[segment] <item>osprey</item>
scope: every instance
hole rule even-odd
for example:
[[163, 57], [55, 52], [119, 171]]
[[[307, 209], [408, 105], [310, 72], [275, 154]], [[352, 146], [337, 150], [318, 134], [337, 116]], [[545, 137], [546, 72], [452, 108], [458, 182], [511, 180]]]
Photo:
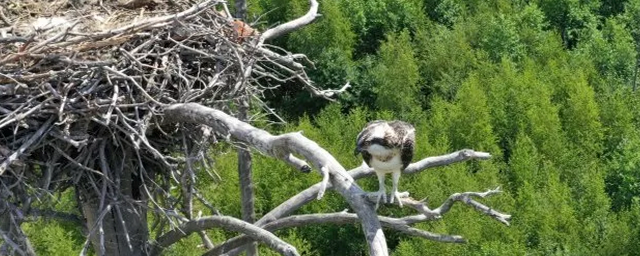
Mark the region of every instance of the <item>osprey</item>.
[[379, 192], [372, 192], [378, 196], [376, 203], [376, 209], [381, 198], [386, 204], [387, 198], [385, 187], [385, 174], [392, 173], [392, 194], [391, 192], [389, 203], [393, 203], [395, 198], [398, 202], [401, 207], [400, 197], [408, 195], [405, 193], [398, 193], [398, 181], [402, 171], [407, 167], [413, 158], [415, 139], [415, 129], [411, 124], [401, 121], [392, 121], [376, 120], [367, 124], [361, 132], [357, 135], [355, 154], [361, 153], [364, 160], [368, 166], [373, 168], [379, 180]]

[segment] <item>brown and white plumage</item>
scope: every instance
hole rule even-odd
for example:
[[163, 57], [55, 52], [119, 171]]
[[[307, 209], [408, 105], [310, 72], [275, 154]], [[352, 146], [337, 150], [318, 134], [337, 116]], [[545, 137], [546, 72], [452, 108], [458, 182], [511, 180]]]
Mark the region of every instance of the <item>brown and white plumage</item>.
[[399, 178], [402, 172], [409, 164], [413, 158], [415, 139], [415, 129], [411, 124], [401, 121], [392, 121], [376, 120], [367, 124], [361, 132], [357, 135], [355, 154], [361, 153], [366, 164], [374, 169], [379, 181], [379, 191], [374, 193], [378, 195], [378, 203], [381, 199], [386, 203], [387, 199], [384, 180], [386, 173], [392, 173], [392, 192], [389, 203], [393, 203], [395, 198], [402, 207], [399, 197], [406, 193], [398, 193], [397, 187]]

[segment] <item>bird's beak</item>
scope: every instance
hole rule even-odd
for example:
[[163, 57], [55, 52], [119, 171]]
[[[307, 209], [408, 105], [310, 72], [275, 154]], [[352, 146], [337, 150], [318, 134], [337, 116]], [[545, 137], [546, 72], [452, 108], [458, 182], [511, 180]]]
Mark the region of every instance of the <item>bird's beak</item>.
[[357, 154], [361, 153], [361, 149], [358, 145], [354, 151], [354, 155], [359, 155]]

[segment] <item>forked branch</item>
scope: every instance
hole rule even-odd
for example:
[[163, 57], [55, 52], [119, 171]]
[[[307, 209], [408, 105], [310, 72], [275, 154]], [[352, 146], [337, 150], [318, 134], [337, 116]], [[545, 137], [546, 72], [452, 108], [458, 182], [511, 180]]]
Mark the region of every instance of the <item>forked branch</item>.
[[[433, 240], [443, 238], [438, 236], [433, 236], [434, 239], [429, 238], [429, 232], [408, 227], [415, 223], [439, 218], [450, 209], [451, 205], [457, 201], [476, 195], [484, 197], [498, 192], [499, 191], [481, 193], [471, 192], [452, 195], [439, 207], [434, 210], [429, 209], [423, 202], [405, 198], [402, 203], [413, 207], [421, 213], [416, 215], [408, 216], [396, 219], [405, 225], [408, 225], [406, 232], [400, 231], [407, 234], [422, 237]], [[278, 223], [282, 220], [289, 218], [288, 216], [308, 203], [313, 201], [321, 188], [321, 184], [317, 183], [302, 191], [297, 194], [270, 211], [254, 224], [267, 229], [273, 223]], [[476, 159], [481, 160], [486, 160], [491, 158], [491, 154], [484, 152], [479, 152], [469, 149], [464, 149], [455, 152], [439, 156], [428, 157], [411, 164], [405, 169], [404, 173], [409, 174], [418, 173], [430, 168]], [[252, 241], [249, 237], [241, 235], [230, 239], [208, 251], [205, 255], [216, 255], [229, 252], [236, 248]], [[364, 164], [347, 172], [355, 179], [358, 179], [373, 175], [375, 171]], [[464, 239], [457, 236], [448, 237], [445, 240], [453, 242], [459, 242]], [[385, 221], [391, 218], [379, 216], [379, 218], [383, 226], [387, 226], [391, 222]], [[507, 215], [497, 215], [508, 221]], [[472, 200], [467, 204], [474, 204], [479, 202]], [[327, 189], [332, 188], [329, 183]], [[400, 230], [400, 227], [395, 227], [396, 230]], [[298, 217], [293, 215], [291, 218]], [[236, 254], [229, 253], [231, 256]], [[453, 237], [457, 239], [450, 239]]]
[[508, 226], [511, 218], [511, 215], [501, 213], [483, 204], [472, 199], [472, 197], [477, 197], [484, 198], [489, 196], [495, 194], [502, 192], [498, 186], [496, 189], [485, 191], [487, 192], [473, 192], [457, 193], [451, 196], [439, 207], [432, 211], [440, 215], [441, 215], [449, 211], [452, 205], [457, 201], [459, 201], [471, 206], [475, 209], [492, 217], [499, 221]]
[[283, 241], [271, 233], [261, 228], [255, 226], [251, 224], [235, 218], [226, 216], [207, 216], [209, 217], [200, 218], [186, 222], [177, 228], [166, 233], [159, 237], [156, 242], [152, 244], [150, 255], [159, 255], [163, 249], [169, 246], [192, 233], [202, 231], [216, 227], [220, 227], [228, 230], [240, 232], [245, 234], [257, 241], [263, 242], [271, 248], [283, 255], [299, 255], [295, 248], [291, 245]]
[[[226, 114], [221, 111], [203, 106], [195, 103], [169, 105], [164, 111], [166, 120], [173, 122], [197, 123], [210, 126], [220, 134], [227, 134], [252, 146], [264, 153], [290, 163], [294, 153], [302, 156], [314, 166], [323, 175], [323, 180], [318, 186], [318, 190], [314, 194], [316, 198], [320, 199], [324, 193], [325, 189], [333, 185], [334, 189], [342, 195], [359, 217], [369, 246], [370, 255], [388, 255], [386, 240], [376, 213], [373, 208], [364, 197], [358, 196], [364, 193], [342, 166], [331, 154], [314, 142], [305, 137], [300, 133], [291, 133], [275, 136], [265, 131], [252, 126]], [[331, 183], [328, 182], [331, 177]]]
[[[442, 205], [435, 209], [430, 209], [425, 201], [418, 201], [410, 197], [400, 198], [402, 204], [412, 208], [420, 213], [425, 217], [411, 217], [411, 222], [417, 222], [432, 219], [440, 219], [443, 215], [449, 211], [455, 202], [461, 202], [471, 206], [475, 209], [495, 219], [508, 226], [511, 215], [501, 213], [473, 199], [473, 197], [478, 197], [483, 198], [502, 192], [499, 187], [497, 188], [488, 190], [485, 192], [470, 192], [456, 193], [447, 198]], [[375, 204], [377, 197], [369, 194], [366, 195], [371, 202]]]
[[[360, 221], [356, 214], [345, 212], [335, 212], [337, 213], [314, 214], [295, 215], [276, 220], [261, 227], [267, 230], [273, 232], [281, 229], [320, 224], [332, 224], [339, 225], [354, 224]], [[464, 243], [465, 241], [462, 237], [454, 235], [449, 235], [437, 234], [411, 227], [412, 225], [425, 219], [404, 217], [402, 218], [393, 218], [380, 216], [379, 218], [383, 227], [395, 230], [403, 234], [421, 237], [433, 241], [455, 243]], [[254, 241], [251, 237], [244, 235], [227, 240], [222, 246], [218, 246], [213, 249], [206, 252], [203, 256], [212, 256], [222, 254], [232, 248], [236, 248]], [[228, 253], [230, 256], [234, 253]]]

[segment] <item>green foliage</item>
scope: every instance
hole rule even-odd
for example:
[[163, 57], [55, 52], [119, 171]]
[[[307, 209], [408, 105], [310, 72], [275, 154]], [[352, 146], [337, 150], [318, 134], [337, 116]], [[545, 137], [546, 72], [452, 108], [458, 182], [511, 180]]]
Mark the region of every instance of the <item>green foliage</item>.
[[372, 71], [372, 75], [376, 82], [376, 86], [373, 91], [377, 94], [377, 99], [376, 104], [379, 109], [392, 111], [398, 115], [403, 116], [403, 113], [408, 113], [414, 110], [417, 106], [418, 102], [416, 96], [418, 89], [417, 84], [419, 77], [418, 68], [412, 48], [409, 35], [407, 31], [403, 31], [397, 35], [390, 35], [380, 48], [378, 65]]
[[588, 155], [594, 156], [600, 153], [601, 149], [602, 133], [602, 126], [599, 120], [599, 110], [595, 100], [595, 95], [593, 90], [588, 84], [584, 76], [580, 73], [573, 73], [572, 76], [564, 76], [559, 89], [560, 93], [565, 94], [560, 101], [562, 106], [560, 111], [564, 129], [569, 140], [582, 152]]
[[513, 22], [515, 24], [518, 35], [519, 45], [528, 57], [533, 57], [538, 55], [537, 48], [545, 44], [544, 39], [550, 35], [544, 29], [548, 24], [548, 23], [542, 10], [535, 4], [525, 5], [519, 12], [514, 13]]
[[[83, 247], [85, 240], [82, 233], [82, 227], [74, 225], [75, 223], [46, 218], [31, 222], [27, 222], [21, 226], [29, 238], [32, 245], [38, 255], [75, 255], [79, 254]], [[57, 211], [77, 214], [77, 209], [74, 203], [75, 196], [71, 190], [67, 190], [57, 195], [44, 196], [40, 201], [34, 203], [32, 207], [45, 209], [50, 208]]]
[[496, 138], [493, 136], [490, 113], [487, 102], [487, 98], [484, 92], [480, 87], [478, 78], [472, 74], [462, 85], [457, 94], [450, 118], [452, 119], [452, 124], [450, 137], [452, 140], [452, 148], [473, 148], [477, 150], [492, 152], [498, 152], [498, 148], [495, 145]]
[[627, 29], [634, 39], [637, 48], [640, 44], [640, 0], [630, 0], [624, 4], [624, 12], [622, 18], [625, 22]]
[[607, 79], [611, 82], [630, 85], [633, 82], [636, 63], [636, 48], [630, 31], [625, 29], [618, 19], [611, 18], [607, 19], [602, 30], [592, 30], [589, 36], [585, 36], [584, 43], [579, 47], [587, 57], [592, 59], [596, 68], [603, 78]]
[[444, 26], [435, 24], [431, 24], [428, 28], [417, 32], [415, 36], [415, 51], [422, 83], [424, 84], [421, 88], [425, 93], [422, 104], [427, 105], [430, 103], [426, 100], [431, 96], [438, 95], [447, 99], [452, 99], [455, 95], [456, 90], [469, 73], [472, 70], [478, 66], [478, 60], [464, 31], [460, 29], [449, 29]]
[[584, 30], [593, 28], [598, 25], [598, 15], [597, 11], [600, 7], [601, 4], [599, 0], [587, 0], [583, 1], [577, 0], [538, 0], [534, 2], [542, 9], [550, 23], [561, 35], [565, 46], [570, 48], [574, 47]]
[[607, 170], [606, 185], [606, 190], [610, 197], [612, 208], [617, 211], [630, 208], [634, 201], [640, 194], [640, 157], [637, 153], [640, 149], [640, 134], [633, 122], [634, 117], [632, 112], [628, 110], [633, 108], [633, 95], [627, 88], [614, 91], [603, 96], [600, 104], [602, 109], [601, 116], [605, 132], [604, 149], [603, 161]]
[[29, 237], [32, 245], [38, 255], [57, 255], [61, 256], [70, 255], [78, 255], [82, 249], [82, 244], [84, 243], [84, 239], [77, 228], [70, 225], [65, 225], [54, 221], [46, 220], [40, 220], [35, 222], [25, 224], [22, 226]]
[[345, 82], [353, 79], [355, 64], [352, 59], [353, 49], [355, 43], [355, 35], [346, 16], [340, 9], [340, 1], [331, 0], [323, 2], [320, 6], [320, 11], [323, 15], [316, 24], [307, 27], [298, 32], [291, 35], [287, 44], [290, 45], [289, 50], [295, 52], [303, 52], [316, 63], [316, 69], [311, 70], [309, 74], [316, 83], [321, 84], [325, 87], [341, 87]]
[[358, 59], [369, 54], [374, 54], [377, 50], [384, 39], [386, 35], [406, 29], [413, 33], [419, 29], [421, 22], [427, 19], [422, 11], [422, 1], [416, 0], [378, 0], [374, 1], [364, 0], [355, 0], [351, 1], [342, 1], [342, 6], [344, 13], [346, 13], [353, 28], [356, 33], [358, 41], [355, 54]]
[[458, 22], [465, 16], [466, 8], [463, 4], [458, 1], [452, 0], [443, 0], [438, 3], [432, 10], [434, 11], [430, 12], [432, 19], [440, 23], [449, 27]]
[[470, 21], [482, 25], [478, 27], [477, 37], [478, 43], [478, 48], [482, 49], [487, 52], [490, 59], [494, 61], [499, 61], [504, 57], [511, 59], [517, 59], [523, 56], [523, 47], [520, 42], [520, 37], [517, 28], [516, 21], [508, 18], [503, 15], [485, 17], [484, 15], [476, 17], [476, 20]]

